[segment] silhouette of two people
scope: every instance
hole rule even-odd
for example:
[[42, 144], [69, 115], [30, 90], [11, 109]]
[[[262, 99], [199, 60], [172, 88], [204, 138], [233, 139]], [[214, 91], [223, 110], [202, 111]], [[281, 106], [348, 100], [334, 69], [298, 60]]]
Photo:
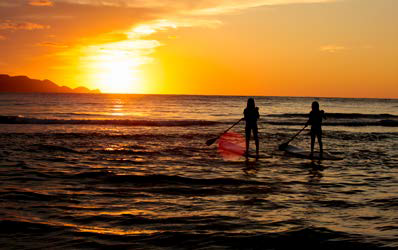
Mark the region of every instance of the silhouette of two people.
[[[256, 149], [256, 157], [259, 157], [259, 142], [257, 121], [259, 120], [260, 116], [258, 107], [256, 107], [255, 102], [253, 98], [249, 98], [247, 101], [247, 106], [244, 110], [244, 119], [246, 124], [245, 129], [246, 148], [245, 152], [245, 156], [248, 157], [249, 155], [249, 145], [252, 133], [255, 141]], [[319, 151], [320, 153], [319, 158], [322, 159], [323, 155], [322, 130], [322, 122], [326, 117], [324, 110], [320, 110], [319, 104], [316, 100], [312, 104], [312, 109], [309, 114], [308, 119], [305, 126], [311, 125], [310, 133], [311, 139], [311, 150], [310, 157], [312, 160], [314, 153], [314, 149], [315, 139], [317, 139], [319, 146]]]

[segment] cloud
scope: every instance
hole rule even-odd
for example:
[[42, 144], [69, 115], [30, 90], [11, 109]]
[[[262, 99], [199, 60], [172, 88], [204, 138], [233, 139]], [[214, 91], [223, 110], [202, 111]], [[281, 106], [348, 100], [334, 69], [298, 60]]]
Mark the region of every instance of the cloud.
[[1, 1], [0, 2], [0, 8], [8, 8], [20, 6], [16, 3], [11, 2], [7, 2], [7, 0], [3, 1], [5, 2]]
[[125, 7], [138, 8], [165, 8], [185, 10], [191, 10], [195, 9], [202, 10], [210, 10], [215, 9], [219, 10], [225, 7], [226, 9], [233, 10], [246, 8], [263, 6], [270, 5], [296, 4], [299, 3], [315, 3], [337, 1], [335, 0], [199, 0], [193, 1], [159, 0], [91, 0], [52, 0], [55, 2], [71, 3], [76, 4], [86, 5], [109, 6]]
[[65, 44], [53, 42], [42, 42], [35, 45], [39, 46], [44, 47], [61, 48], [68, 48], [69, 46]]
[[202, 27], [215, 28], [223, 24], [217, 20], [196, 19], [178, 18], [173, 19], [162, 19], [144, 23], [132, 28], [131, 30], [126, 33], [130, 39], [131, 38], [140, 37], [150, 35], [159, 31], [164, 31], [170, 29], [176, 29], [182, 27], [198, 27], [198, 26]]
[[[206, 19], [219, 14], [235, 12], [257, 7], [275, 5], [333, 2], [338, 0], [197, 0], [193, 1], [179, 0], [1, 0], [2, 4], [6, 6], [10, 6], [14, 4], [18, 5], [13, 12], [7, 11], [1, 14], [1, 4], [0, 7], [0, 15], [6, 16], [3, 19], [23, 18], [30, 21], [42, 19], [49, 20], [62, 17], [77, 18], [85, 12], [87, 17], [82, 16], [82, 20], [87, 20], [89, 16], [91, 19], [96, 18], [92, 15], [98, 12], [97, 19], [98, 23], [105, 20], [101, 18], [109, 18], [113, 23], [117, 12], [121, 14], [116, 17], [121, 19], [123, 16], [132, 20], [131, 25], [137, 25], [149, 20], [156, 21], [164, 19], [169, 20], [178, 18], [177, 27], [182, 27], [205, 26], [214, 27], [220, 24], [220, 21], [202, 20], [197, 20], [197, 16], [207, 16]], [[26, 9], [26, 2], [34, 6], [53, 6], [51, 13], [45, 10], [49, 8], [36, 8]], [[142, 19], [142, 15], [146, 15], [147, 18]], [[100, 13], [106, 9], [106, 14]], [[180, 21], [184, 18], [186, 20]]]
[[348, 49], [344, 46], [338, 45], [323, 45], [325, 46], [321, 46], [320, 49], [322, 51], [331, 53], [335, 53], [341, 51], [346, 50]]
[[2, 35], [0, 35], [0, 42], [2, 40], [6, 40], [6, 37]]
[[50, 0], [30, 0], [29, 3], [29, 5], [34, 6], [52, 6], [54, 5], [52, 1]]
[[49, 25], [45, 25], [29, 22], [20, 22], [8, 20], [3, 20], [5, 21], [0, 21], [0, 30], [32, 30], [45, 29], [49, 29], [50, 27]]
[[216, 1], [209, 0], [205, 1], [202, 1], [206, 4], [202, 8], [194, 9], [189, 12], [194, 15], [215, 15], [235, 12], [257, 7], [279, 5], [296, 4], [315, 3], [332, 2], [336, 0], [248, 0], [244, 1], [240, 0], [222, 0]]

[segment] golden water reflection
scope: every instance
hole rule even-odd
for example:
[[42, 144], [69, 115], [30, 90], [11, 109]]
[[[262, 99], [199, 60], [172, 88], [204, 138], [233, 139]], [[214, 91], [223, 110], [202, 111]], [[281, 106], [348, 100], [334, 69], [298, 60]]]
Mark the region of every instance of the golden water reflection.
[[155, 230], [124, 230], [113, 228], [92, 227], [91, 227], [81, 227], [77, 229], [82, 232], [86, 232], [104, 234], [124, 235], [140, 235], [145, 234], [149, 235], [162, 232], [163, 231]]

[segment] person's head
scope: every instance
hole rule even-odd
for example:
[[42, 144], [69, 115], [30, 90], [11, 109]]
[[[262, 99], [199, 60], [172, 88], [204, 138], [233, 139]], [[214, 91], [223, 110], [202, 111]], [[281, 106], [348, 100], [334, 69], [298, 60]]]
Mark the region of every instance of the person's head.
[[312, 110], [315, 111], [319, 111], [319, 103], [317, 101], [313, 101], [315, 102], [312, 102]]
[[252, 109], [256, 108], [255, 107], [255, 102], [253, 98], [249, 98], [247, 101], [247, 108]]

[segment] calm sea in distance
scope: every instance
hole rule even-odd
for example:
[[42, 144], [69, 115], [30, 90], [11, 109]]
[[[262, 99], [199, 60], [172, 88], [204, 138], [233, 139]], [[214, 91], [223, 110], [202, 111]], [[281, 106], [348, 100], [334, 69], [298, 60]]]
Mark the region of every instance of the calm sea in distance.
[[[271, 157], [246, 160], [242, 157], [228, 158], [219, 151], [218, 142], [208, 147], [206, 141], [216, 137], [242, 117], [248, 97], [228, 96], [65, 94], [64, 94], [0, 93], [0, 249], [294, 249], [398, 249], [398, 99], [368, 99], [273, 97], [255, 97], [256, 104], [260, 109], [260, 153]], [[302, 128], [315, 99], [328, 116], [323, 126], [325, 150], [344, 159], [337, 161], [314, 162], [294, 157], [278, 150], [278, 145], [287, 141]], [[289, 144], [309, 149], [310, 139], [307, 129]], [[244, 122], [231, 129], [231, 134], [244, 136]]]

